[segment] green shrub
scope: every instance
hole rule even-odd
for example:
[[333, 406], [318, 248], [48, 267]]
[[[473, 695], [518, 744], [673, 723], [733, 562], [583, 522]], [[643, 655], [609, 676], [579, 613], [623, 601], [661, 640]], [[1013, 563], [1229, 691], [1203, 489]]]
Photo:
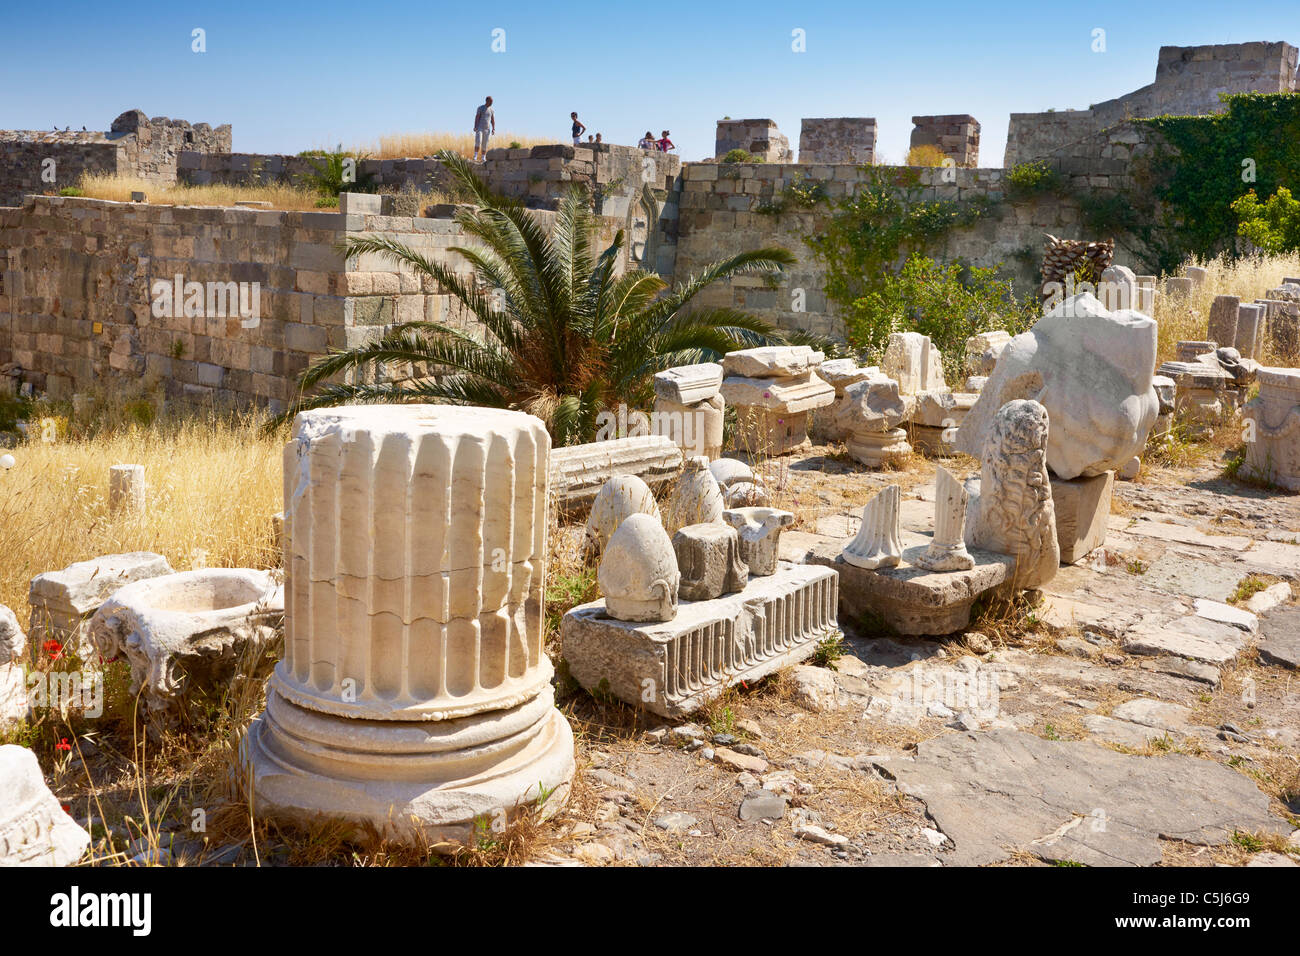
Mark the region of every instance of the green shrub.
[[1249, 191], [1230, 206], [1239, 219], [1238, 234], [1247, 239], [1262, 251], [1272, 254], [1282, 254], [1300, 250], [1300, 202], [1294, 199], [1290, 190], [1285, 187], [1279, 187], [1274, 195], [1264, 202], [1260, 203], [1253, 189]]
[[79, 197], [85, 195], [84, 191], [78, 187], [71, 186], [60, 189], [58, 195], [72, 197]]
[[1036, 311], [1031, 301], [1018, 301], [1009, 278], [1001, 276], [999, 268], [968, 268], [959, 263], [940, 264], [921, 254], [911, 254], [897, 275], [886, 273], [849, 306], [843, 317], [850, 346], [859, 351], [878, 354], [886, 347], [890, 333], [912, 331], [927, 335], [944, 356], [945, 374], [950, 382], [961, 382], [966, 338], [981, 332], [1002, 328], [1015, 335], [1029, 327]]
[[1005, 180], [1008, 194], [1015, 198], [1027, 198], [1037, 195], [1056, 192], [1061, 186], [1062, 181], [1058, 172], [1044, 159], [1019, 163], [1006, 173]]
[[743, 149], [736, 148], [729, 151], [721, 158], [720, 162], [729, 164], [740, 163], [759, 163], [764, 162], [764, 158], [751, 153]]

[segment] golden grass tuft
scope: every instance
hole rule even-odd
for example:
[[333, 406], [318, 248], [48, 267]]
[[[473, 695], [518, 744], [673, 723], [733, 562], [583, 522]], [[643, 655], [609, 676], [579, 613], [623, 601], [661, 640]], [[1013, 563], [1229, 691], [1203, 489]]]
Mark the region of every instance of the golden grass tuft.
[[905, 165], [911, 167], [943, 167], [946, 156], [938, 146], [931, 144], [923, 144], [909, 148], [907, 155]]
[[[1177, 341], [1207, 339], [1210, 305], [1216, 295], [1237, 295], [1247, 304], [1265, 296], [1268, 290], [1279, 285], [1284, 276], [1300, 274], [1300, 252], [1283, 255], [1253, 255], [1234, 260], [1221, 256], [1207, 261], [1191, 260], [1187, 264], [1206, 268], [1209, 274], [1205, 283], [1193, 289], [1191, 296], [1172, 299], [1164, 292], [1156, 298], [1153, 318], [1158, 322], [1158, 362], [1175, 360]], [[1276, 355], [1269, 342], [1265, 342], [1260, 359], [1263, 365], [1293, 365], [1297, 357]]]
[[[162, 553], [176, 571], [202, 566], [273, 567], [280, 562], [273, 545], [272, 516], [282, 510], [282, 436], [263, 433], [259, 423], [248, 418], [130, 425], [91, 437], [74, 435], [48, 443], [40, 441], [39, 422], [30, 439], [12, 450], [14, 468], [0, 472], [0, 552], [6, 556], [0, 567], [0, 601], [25, 618], [29, 582], [33, 576], [101, 555], [140, 550]], [[144, 465], [148, 493], [145, 515], [108, 513], [108, 466], [123, 463]]]
[[232, 206], [239, 202], [269, 202], [272, 208], [282, 210], [313, 210], [318, 208], [319, 193], [310, 189], [282, 184], [252, 185], [208, 185], [162, 184], [128, 176], [97, 174], [84, 174], [77, 186], [87, 198], [129, 202], [133, 191], [145, 192], [147, 203], [200, 206]]
[[[474, 137], [472, 132], [458, 133], [443, 131], [408, 131], [381, 135], [378, 140], [351, 148], [351, 152], [378, 159], [394, 159], [431, 156], [443, 149], [448, 149], [467, 157], [472, 157], [474, 150]], [[522, 148], [571, 141], [552, 138], [529, 136], [507, 132], [499, 132], [491, 137], [488, 148], [504, 148], [518, 142]]]

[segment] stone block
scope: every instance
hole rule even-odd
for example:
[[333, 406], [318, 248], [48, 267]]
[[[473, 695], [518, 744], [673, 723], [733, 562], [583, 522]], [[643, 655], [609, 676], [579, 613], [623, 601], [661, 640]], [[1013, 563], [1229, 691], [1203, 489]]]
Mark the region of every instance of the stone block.
[[1114, 483], [1114, 472], [1108, 471], [1100, 475], [1066, 480], [1051, 477], [1052, 499], [1055, 509], [1057, 537], [1060, 548], [1060, 561], [1064, 564], [1074, 564], [1105, 543]]
[[678, 596], [685, 601], [709, 600], [744, 589], [749, 578], [749, 570], [740, 553], [740, 546], [736, 529], [727, 525], [713, 522], [688, 525], [678, 530], [671, 539], [681, 577]]
[[671, 719], [688, 715], [736, 684], [751, 681], [811, 657], [820, 641], [837, 631], [838, 578], [831, 569], [782, 564], [775, 574], [751, 580], [743, 591], [707, 601], [683, 601], [672, 621], [638, 625], [609, 618], [602, 600], [580, 606], [567, 613], [562, 621], [563, 652], [573, 678], [591, 692], [606, 694]]
[[164, 556], [150, 552], [131, 552], [104, 556], [73, 564], [60, 571], [45, 572], [32, 579], [29, 589], [30, 624], [28, 629], [33, 648], [38, 648], [45, 640], [52, 639], [71, 644], [71, 649], [88, 651], [90, 646], [86, 641], [89, 619], [113, 592], [130, 583], [172, 573], [172, 569]]
[[557, 448], [551, 454], [550, 490], [563, 510], [588, 508], [606, 481], [617, 475], [637, 475], [653, 489], [676, 476], [682, 467], [683, 459], [681, 450], [667, 435], [643, 435]]

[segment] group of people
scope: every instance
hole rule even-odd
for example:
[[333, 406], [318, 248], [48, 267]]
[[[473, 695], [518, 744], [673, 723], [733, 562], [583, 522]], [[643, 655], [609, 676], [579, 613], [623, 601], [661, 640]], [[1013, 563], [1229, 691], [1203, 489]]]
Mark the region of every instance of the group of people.
[[675, 148], [675, 144], [669, 139], [670, 131], [663, 130], [660, 138], [656, 140], [651, 131], [646, 131], [645, 136], [639, 141], [638, 145], [642, 150], [667, 152]]
[[[492, 96], [487, 96], [483, 104], [478, 107], [475, 114], [473, 127], [474, 137], [474, 162], [485, 161], [490, 137], [495, 134], [495, 119]], [[642, 150], [666, 152], [676, 148], [670, 139], [668, 130], [663, 130], [661, 137], [657, 140], [649, 130], [638, 144]], [[571, 113], [571, 131], [572, 143], [576, 146], [583, 145], [581, 138], [588, 128], [579, 119], [576, 111]], [[587, 136], [587, 144], [601, 144], [603, 141], [601, 133]]]

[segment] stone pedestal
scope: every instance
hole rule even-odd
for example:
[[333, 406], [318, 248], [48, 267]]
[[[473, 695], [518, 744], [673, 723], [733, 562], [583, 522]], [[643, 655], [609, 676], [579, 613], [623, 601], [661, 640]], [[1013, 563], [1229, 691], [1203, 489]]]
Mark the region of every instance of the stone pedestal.
[[1242, 357], [1253, 360], [1259, 358], [1259, 350], [1263, 343], [1265, 324], [1265, 306], [1257, 304], [1244, 304], [1239, 306], [1235, 339], [1233, 344]]
[[736, 408], [735, 447], [753, 456], [785, 454], [805, 447], [808, 442], [808, 412], [834, 403], [835, 391], [813, 371], [823, 361], [823, 355], [805, 346], [757, 348], [728, 353], [722, 363], [727, 377], [722, 381], [721, 392], [727, 403]]
[[1203, 362], [1166, 362], [1159, 367], [1158, 373], [1174, 380], [1176, 384], [1175, 417], [1178, 422], [1184, 424], [1192, 437], [1212, 437], [1215, 426], [1223, 419], [1224, 410], [1220, 397], [1233, 382], [1232, 376], [1218, 366]]
[[1223, 345], [1231, 345], [1235, 342], [1240, 302], [1239, 296], [1225, 295], [1216, 295], [1212, 302], [1209, 316], [1207, 338]]
[[328, 816], [373, 825], [381, 834], [407, 842], [470, 841], [476, 829], [548, 794], [544, 812], [563, 804], [574, 767], [572, 732], [553, 704], [552, 667], [542, 648], [549, 438], [541, 421], [519, 412], [444, 406], [349, 406], [301, 413], [285, 451], [285, 503], [291, 529], [285, 590], [285, 654], [268, 684], [266, 710], [250, 727], [246, 744], [256, 811], [294, 819]]
[[894, 428], [881, 432], [859, 431], [852, 434], [846, 442], [846, 450], [853, 459], [871, 467], [879, 467], [890, 462], [906, 456], [912, 452], [912, 448], [907, 439], [907, 432], [901, 428]]
[[1243, 417], [1253, 434], [1249, 436], [1246, 446], [1246, 458], [1241, 470], [1244, 475], [1273, 483], [1294, 491], [1300, 491], [1300, 369], [1261, 368], [1257, 374], [1261, 393], [1243, 408]]
[[1107, 471], [1101, 475], [1067, 480], [1052, 477], [1050, 481], [1055, 512], [1057, 537], [1060, 548], [1060, 560], [1062, 564], [1074, 564], [1105, 542], [1115, 477], [1115, 472]]
[[682, 404], [660, 397], [656, 398], [654, 409], [656, 433], [669, 437], [682, 451], [685, 456], [702, 456], [714, 459], [722, 454], [724, 432], [725, 400], [719, 393], [711, 397], [692, 404]]
[[681, 603], [674, 620], [644, 625], [610, 619], [601, 600], [573, 608], [562, 621], [563, 652], [573, 678], [587, 690], [610, 695], [664, 717], [677, 718], [691, 713], [735, 684], [752, 681], [812, 656], [819, 642], [837, 631], [838, 577], [829, 569], [781, 563], [773, 575], [751, 579], [743, 591], [711, 600]]
[[960, 631], [969, 625], [972, 605], [981, 594], [999, 587], [1011, 580], [1015, 569], [1015, 558], [976, 548], [968, 549], [974, 565], [968, 569], [943, 572], [929, 571], [915, 563], [930, 547], [933, 538], [918, 533], [901, 531], [902, 555], [898, 565], [871, 569], [856, 566], [844, 560], [842, 552], [848, 540], [830, 539], [814, 544], [803, 557], [804, 563], [833, 569], [839, 576], [839, 612], [850, 619], [875, 617], [896, 633], [907, 635], [942, 635]]

